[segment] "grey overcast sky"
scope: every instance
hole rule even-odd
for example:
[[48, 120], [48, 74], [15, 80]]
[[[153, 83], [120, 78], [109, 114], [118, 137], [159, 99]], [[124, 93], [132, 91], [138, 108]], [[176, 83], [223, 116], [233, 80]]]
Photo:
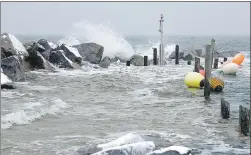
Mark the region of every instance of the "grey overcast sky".
[[157, 28], [158, 30], [160, 14], [164, 13], [164, 30], [166, 35], [241, 35], [250, 36], [250, 2], [1, 2], [1, 32], [10, 32], [14, 34], [35, 35], [64, 35], [72, 29], [72, 23], [87, 19], [91, 22], [98, 24], [106, 23], [109, 21], [116, 31], [125, 35], [158, 35]]

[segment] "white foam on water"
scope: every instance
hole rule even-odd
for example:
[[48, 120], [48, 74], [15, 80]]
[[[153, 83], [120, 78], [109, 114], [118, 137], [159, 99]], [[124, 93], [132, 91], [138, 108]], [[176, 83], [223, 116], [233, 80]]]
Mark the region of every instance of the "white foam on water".
[[113, 147], [119, 146], [127, 144], [130, 144], [138, 142], [144, 142], [144, 140], [140, 135], [133, 133], [129, 133], [119, 138], [108, 143], [103, 144], [99, 144], [98, 147], [103, 149], [107, 149]]
[[213, 144], [212, 150], [203, 150], [201, 154], [211, 155], [211, 154], [215, 152], [216, 154], [216, 152], [219, 153], [228, 153], [243, 154], [250, 154], [250, 148], [234, 148], [222, 141], [214, 141]]
[[92, 42], [102, 45], [104, 49], [103, 57], [108, 56], [111, 58], [115, 56], [117, 56], [123, 59], [129, 59], [134, 53], [134, 51], [131, 45], [126, 41], [122, 35], [116, 32], [111, 28], [106, 25], [102, 24], [94, 24], [86, 20], [87, 21], [82, 21], [78, 22], [73, 25], [74, 27], [73, 33], [65, 38], [64, 38], [59, 41], [60, 43], [64, 43], [68, 45], [72, 45], [77, 43], [79, 42], [83, 43]]
[[150, 152], [154, 150], [155, 148], [155, 144], [151, 141], [144, 141], [146, 142], [141, 142], [130, 144], [114, 147], [92, 154], [95, 155], [102, 155], [106, 154], [107, 151], [118, 150], [119, 150], [121, 154], [123, 151], [123, 155], [145, 155]]
[[[45, 101], [45, 103], [40, 102], [40, 103], [37, 102], [28, 104], [24, 104], [24, 106], [13, 112], [5, 115], [3, 116], [1, 116], [1, 130], [4, 130], [9, 128], [15, 124], [18, 125], [28, 124], [31, 122], [48, 114], [56, 115], [61, 112], [63, 111], [61, 110], [68, 107], [68, 105], [60, 99], [56, 98], [51, 101], [52, 102]], [[46, 104], [47, 102], [47, 106]]]
[[16, 50], [21, 54], [26, 54], [27, 52], [25, 48], [21, 42], [13, 35], [9, 33], [8, 34], [9, 38], [13, 44], [14, 49]]
[[4, 84], [11, 83], [12, 81], [8, 78], [9, 77], [5, 75], [5, 74], [1, 72], [1, 85]]
[[36, 85], [34, 86], [28, 86], [27, 84], [26, 88], [30, 90], [50, 90], [54, 88], [57, 88], [55, 87], [49, 87]]
[[31, 96], [35, 96], [31, 93], [26, 93], [22, 94], [18, 92], [12, 91], [2, 91], [1, 93], [1, 97], [4, 98], [18, 98], [23, 96], [27, 94], [27, 95]]
[[68, 138], [76, 138], [87, 137], [83, 135], [64, 135], [62, 136], [53, 136], [56, 138], [61, 138], [59, 139], [63, 138], [61, 139]]

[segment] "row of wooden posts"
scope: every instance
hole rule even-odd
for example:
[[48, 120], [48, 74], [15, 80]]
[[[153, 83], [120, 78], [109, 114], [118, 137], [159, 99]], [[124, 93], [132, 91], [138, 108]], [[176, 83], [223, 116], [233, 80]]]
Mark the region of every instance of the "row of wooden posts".
[[[179, 63], [179, 45], [176, 45], [175, 50], [175, 64], [178, 65]], [[157, 48], [153, 48], [153, 65], [158, 65], [157, 52]], [[213, 68], [216, 69], [218, 68], [218, 64], [219, 60], [217, 57], [215, 60], [214, 58], [214, 63]], [[144, 56], [144, 66], [148, 66], [148, 56]], [[126, 64], [126, 66], [130, 66], [130, 61], [127, 61]], [[197, 61], [198, 60], [200, 59], [195, 57], [195, 65]], [[188, 61], [187, 64], [190, 65], [191, 65], [191, 61]], [[227, 58], [224, 58], [224, 62], [227, 61]], [[194, 70], [197, 72], [199, 72], [199, 70]]]
[[[245, 136], [249, 136], [251, 135], [250, 132], [250, 127], [251, 129], [250, 124], [251, 126], [250, 119], [250, 109], [247, 108], [241, 105], [239, 107], [239, 129], [240, 133], [241, 133]], [[221, 98], [221, 117], [224, 119], [229, 119], [230, 117], [230, 103], [225, 100], [226, 99]]]

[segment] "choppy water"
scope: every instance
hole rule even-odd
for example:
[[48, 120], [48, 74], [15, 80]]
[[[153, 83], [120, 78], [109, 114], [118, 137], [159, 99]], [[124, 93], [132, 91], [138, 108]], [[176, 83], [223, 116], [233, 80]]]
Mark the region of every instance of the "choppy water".
[[[193, 70], [193, 65], [189, 66], [182, 60], [179, 65], [174, 65], [174, 61], [170, 61], [165, 67], [156, 66], [138, 67], [133, 66], [127, 67], [122, 63], [114, 63], [107, 69], [100, 69], [84, 68], [80, 70], [67, 70], [59, 69], [54, 73], [43, 71], [35, 71], [28, 73], [26, 82], [17, 83], [17, 90], [1, 90], [1, 154], [5, 155], [16, 154], [38, 154], [49, 155], [53, 154], [66, 155], [73, 154], [80, 148], [87, 144], [94, 143], [108, 142], [130, 132], [138, 133], [148, 140], [153, 140], [158, 147], [166, 147], [172, 145], [182, 145], [193, 149], [194, 154], [212, 154], [216, 155], [223, 154], [239, 155], [250, 154], [250, 138], [240, 136], [238, 130], [238, 108], [240, 104], [249, 106], [250, 102], [250, 38], [237, 38], [222, 37], [218, 39], [219, 47], [226, 49], [245, 51], [246, 59], [236, 76], [224, 76], [225, 86], [223, 93], [211, 93], [211, 101], [205, 101], [203, 94], [203, 89], [188, 89], [184, 84], [184, 77], [186, 73]], [[209, 42], [211, 38], [203, 37], [169, 37], [170, 44], [166, 46], [172, 49], [174, 44], [178, 44], [185, 49], [191, 46], [200, 47]], [[127, 39], [129, 45], [137, 52], [143, 54], [151, 54], [152, 48], [157, 42], [153, 42], [158, 38], [135, 37]], [[231, 103], [231, 119], [227, 122], [221, 121], [220, 110], [220, 100], [221, 96]]]

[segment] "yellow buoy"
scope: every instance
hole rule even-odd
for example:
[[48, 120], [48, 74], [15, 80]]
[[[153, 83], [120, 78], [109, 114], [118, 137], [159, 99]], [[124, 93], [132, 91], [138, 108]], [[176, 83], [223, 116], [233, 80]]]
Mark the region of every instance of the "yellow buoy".
[[223, 90], [224, 86], [224, 81], [219, 77], [215, 76], [211, 76], [210, 81], [209, 79], [210, 86], [213, 91], [220, 92]]
[[184, 79], [184, 83], [190, 88], [200, 88], [204, 86], [204, 82], [203, 79], [204, 81], [204, 76], [199, 73], [195, 72], [188, 72], [185, 77]]

